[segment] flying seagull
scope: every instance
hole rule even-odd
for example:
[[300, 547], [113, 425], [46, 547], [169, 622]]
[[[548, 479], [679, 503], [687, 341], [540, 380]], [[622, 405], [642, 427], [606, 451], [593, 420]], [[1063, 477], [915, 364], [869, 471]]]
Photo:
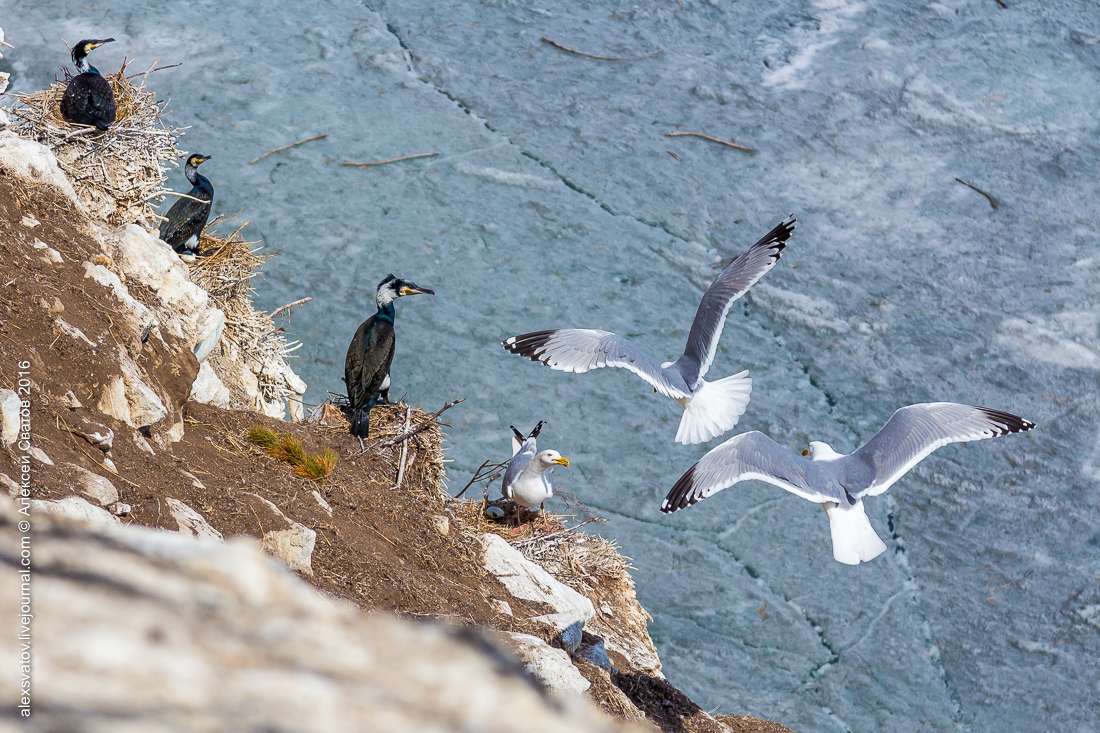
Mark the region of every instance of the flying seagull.
[[755, 479], [770, 483], [808, 500], [822, 504], [830, 522], [834, 559], [852, 565], [870, 561], [887, 549], [865, 515], [862, 498], [883, 493], [914, 466], [938, 448], [950, 443], [984, 439], [1033, 430], [1036, 424], [1015, 415], [991, 409], [946, 402], [916, 404], [899, 409], [875, 436], [852, 454], [839, 454], [824, 442], [814, 441], [802, 453], [810, 461], [795, 455], [757, 430], [735, 436], [708, 452], [678, 480], [661, 505], [661, 512], [670, 513], [694, 504], [740, 481]]
[[553, 449], [537, 452], [536, 439], [544, 424], [541, 420], [527, 437], [512, 425], [513, 436], [513, 457], [508, 463], [502, 485], [503, 496], [524, 507], [531, 508], [538, 506], [553, 496], [553, 485], [550, 475], [551, 470], [557, 465], [568, 467], [570, 462]]
[[579, 373], [607, 366], [629, 369], [654, 387], [654, 391], [676, 400], [685, 408], [675, 440], [687, 444], [704, 442], [734, 427], [749, 402], [752, 383], [747, 370], [711, 383], [703, 379], [713, 361], [726, 317], [732, 304], [776, 264], [793, 230], [795, 219], [791, 217], [778, 225], [725, 268], [704, 294], [693, 321], [684, 353], [674, 362], [659, 363], [626, 338], [611, 332], [591, 329], [565, 329], [545, 330], [512, 337], [501, 343], [506, 350], [542, 363], [556, 370]]

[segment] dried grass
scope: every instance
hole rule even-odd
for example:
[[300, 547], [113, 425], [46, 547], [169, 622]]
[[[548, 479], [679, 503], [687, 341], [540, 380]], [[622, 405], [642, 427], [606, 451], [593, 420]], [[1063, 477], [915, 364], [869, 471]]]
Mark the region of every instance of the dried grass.
[[333, 450], [326, 448], [319, 453], [309, 453], [305, 450], [301, 440], [290, 434], [279, 435], [264, 425], [253, 425], [247, 433], [248, 440], [262, 448], [271, 457], [288, 463], [296, 475], [313, 480], [319, 480], [331, 475], [339, 458]]
[[[241, 380], [226, 372], [235, 364], [243, 361], [257, 379], [260, 394], [265, 403], [278, 404], [294, 394], [287, 383], [283, 368], [288, 356], [300, 347], [300, 342], [288, 343], [283, 330], [275, 325], [270, 315], [254, 309], [252, 302], [253, 280], [271, 255], [263, 255], [241, 236], [242, 226], [228, 236], [222, 236], [211, 232], [209, 227], [200, 234], [199, 250], [204, 256], [198, 258], [190, 270], [190, 277], [193, 282], [206, 290], [211, 304], [224, 312], [226, 321], [221, 341], [221, 349], [210, 356], [211, 365], [226, 384], [235, 384]], [[243, 394], [232, 394], [234, 407], [261, 410], [262, 406], [248, 404]], [[216, 219], [210, 226], [221, 223]]]
[[17, 135], [48, 145], [71, 181], [82, 204], [93, 217], [115, 226], [136, 222], [152, 231], [162, 217], [153, 210], [152, 202], [163, 199], [166, 161], [174, 161], [180, 156], [176, 146], [181, 130], [163, 125], [163, 105], [144, 84], [145, 74], [137, 86], [127, 77], [125, 61], [120, 71], [105, 76], [113, 88], [117, 109], [116, 123], [106, 132], [68, 122], [62, 118], [59, 107], [69, 79], [57, 80], [47, 89], [17, 96], [10, 111], [14, 118], [11, 128]]

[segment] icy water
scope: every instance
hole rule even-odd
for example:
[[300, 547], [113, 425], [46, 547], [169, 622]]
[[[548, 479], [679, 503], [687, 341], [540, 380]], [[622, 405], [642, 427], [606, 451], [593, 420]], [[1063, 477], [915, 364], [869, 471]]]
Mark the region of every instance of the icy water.
[[[15, 92], [41, 87], [68, 58], [62, 39], [115, 36], [92, 60], [101, 69], [183, 63], [149, 78], [187, 132], [185, 148], [214, 156], [203, 168], [216, 185], [216, 211], [238, 215], [273, 254], [257, 296], [266, 309], [309, 295], [314, 300], [289, 324], [312, 399], [341, 388], [342, 359], [353, 330], [371, 311], [374, 286], [389, 271], [436, 290], [437, 296], [399, 300], [393, 392], [429, 409], [460, 396], [468, 401], [451, 411], [451, 484], [461, 486], [482, 459], [507, 455], [509, 428], [548, 420], [541, 443], [572, 459], [561, 484], [610, 517], [600, 528], [629, 554], [668, 677], [706, 708], [771, 717], [799, 731], [1094, 731], [1100, 728], [1100, 425], [1100, 238], [1098, 101], [1100, 97], [1100, 11], [1094, 2], [778, 2], [398, 3], [0, 2]], [[680, 408], [625, 372], [562, 375], [501, 351], [500, 338], [554, 325], [601, 327], [631, 336], [660, 359], [677, 357], [714, 262], [742, 250], [791, 211], [800, 222], [783, 260], [731, 313], [711, 377], [751, 369], [754, 398], [735, 432], [759, 428], [796, 451], [815, 438], [848, 452], [870, 437], [898, 406], [929, 399], [968, 402], [1017, 412], [1040, 424], [1033, 434], [941, 449], [867, 508], [890, 551], [855, 569], [833, 562], [822, 509], [761, 483], [742, 484], [671, 518], [658, 514], [659, 499], [706, 448], [673, 444]], [[700, 131], [753, 146], [754, 156], [697, 139], [661, 137], [673, 131]], [[363, 170], [339, 165], [421, 153], [437, 156]], [[321, 133], [328, 138], [248, 164], [271, 148]], [[540, 36], [595, 55], [643, 59], [604, 62], [556, 50]]]

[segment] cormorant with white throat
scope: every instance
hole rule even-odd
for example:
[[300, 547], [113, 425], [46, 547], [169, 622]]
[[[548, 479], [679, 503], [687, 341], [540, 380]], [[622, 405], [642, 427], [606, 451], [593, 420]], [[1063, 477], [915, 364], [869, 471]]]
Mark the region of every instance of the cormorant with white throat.
[[213, 187], [209, 179], [198, 173], [198, 166], [211, 157], [192, 153], [188, 158], [185, 165], [185, 174], [192, 187], [185, 198], [180, 198], [170, 209], [165, 220], [160, 227], [160, 238], [172, 247], [177, 253], [195, 255], [199, 246], [199, 236], [206, 224], [211, 210], [213, 197]]
[[112, 38], [97, 40], [83, 40], [74, 46], [71, 54], [74, 65], [80, 73], [70, 80], [60, 104], [60, 111], [64, 119], [74, 123], [94, 126], [104, 132], [116, 119], [116, 102], [110, 82], [103, 77], [96, 68], [88, 63], [87, 56], [90, 51], [115, 39]]
[[361, 440], [369, 434], [369, 412], [381, 397], [387, 403], [390, 380], [389, 372], [395, 349], [394, 321], [396, 312], [393, 301], [399, 297], [418, 294], [434, 295], [434, 291], [395, 277], [391, 273], [378, 286], [376, 296], [377, 312], [359, 326], [348, 348], [345, 363], [345, 380], [352, 416], [350, 433]]

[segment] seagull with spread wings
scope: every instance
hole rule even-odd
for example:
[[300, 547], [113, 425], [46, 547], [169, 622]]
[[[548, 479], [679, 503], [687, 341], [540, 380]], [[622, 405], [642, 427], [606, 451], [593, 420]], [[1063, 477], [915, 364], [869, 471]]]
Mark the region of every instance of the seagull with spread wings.
[[793, 230], [795, 220], [792, 216], [778, 225], [725, 268], [704, 294], [693, 321], [684, 353], [674, 362], [659, 363], [626, 338], [612, 332], [590, 329], [559, 329], [538, 331], [509, 338], [502, 343], [506, 350], [544, 364], [555, 370], [578, 373], [602, 367], [620, 367], [632, 371], [654, 387], [654, 391], [676, 400], [685, 408], [676, 436], [676, 441], [689, 444], [707, 441], [734, 427], [750, 400], [751, 382], [747, 370], [710, 383], [703, 378], [713, 362], [726, 318], [732, 304], [776, 264]]
[[755, 479], [770, 483], [805, 499], [822, 504], [830, 522], [834, 559], [851, 566], [873, 559], [887, 549], [867, 519], [862, 498], [883, 493], [914, 466], [938, 448], [953, 443], [984, 439], [1033, 430], [1036, 424], [1017, 416], [992, 409], [945, 402], [914, 404], [897, 410], [883, 428], [857, 451], [847, 455], [838, 453], [825, 443], [813, 440], [800, 458], [758, 431], [737, 435], [709, 451], [681, 477], [662, 502], [661, 511], [668, 514], [694, 504], [740, 481]]

